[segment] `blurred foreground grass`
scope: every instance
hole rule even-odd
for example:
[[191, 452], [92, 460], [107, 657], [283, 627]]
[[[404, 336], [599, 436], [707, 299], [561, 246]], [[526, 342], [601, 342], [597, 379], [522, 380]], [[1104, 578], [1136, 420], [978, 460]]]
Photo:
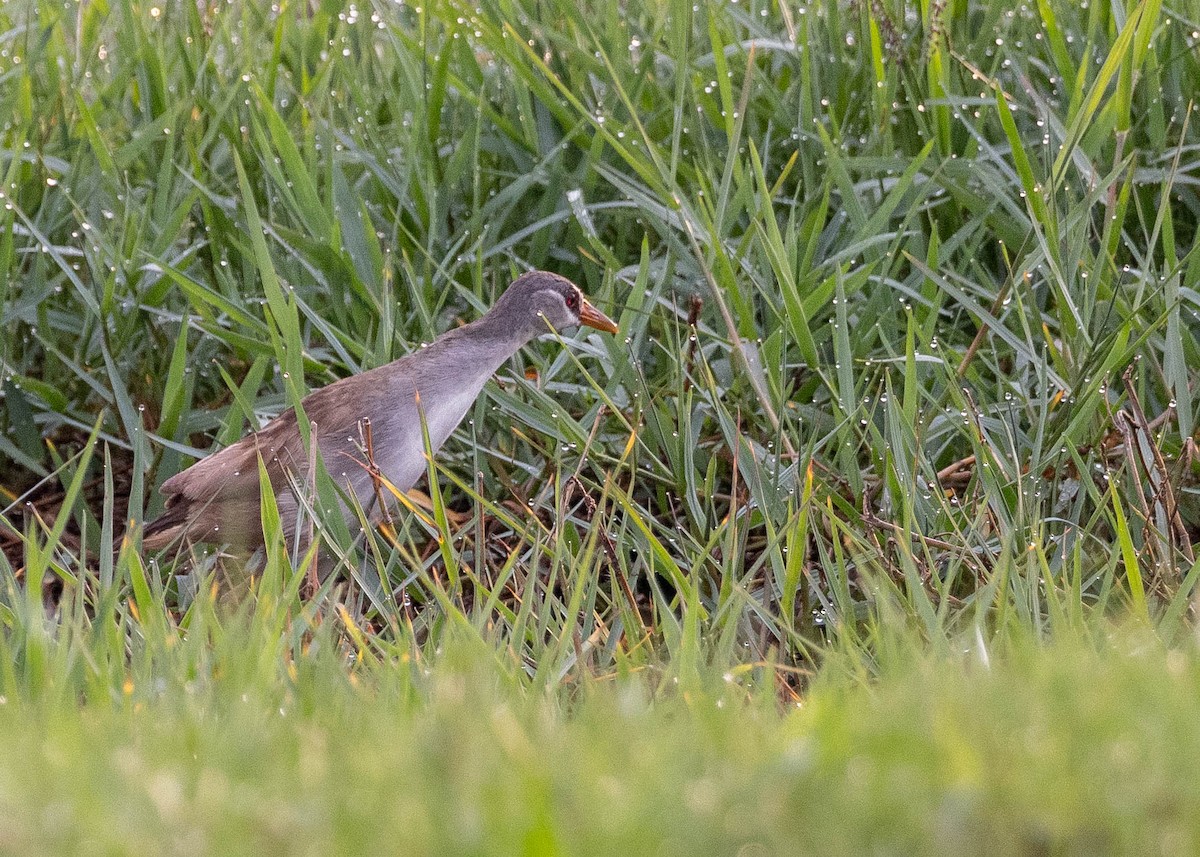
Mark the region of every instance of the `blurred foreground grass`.
[[[1200, 13], [1189, 3], [632, 3], [579, 8], [565, 0], [455, 4], [14, 3], [0, 7], [0, 715], [0, 744], [13, 748], [0, 779], [0, 851], [83, 850], [89, 835], [118, 851], [357, 850], [405, 840], [451, 850], [600, 850], [599, 841], [702, 843], [715, 851], [813, 841], [853, 852], [878, 839], [894, 850], [1194, 851], [1192, 615], [1196, 565], [1197, 186]], [[531, 266], [568, 274], [622, 326], [623, 339], [583, 335], [534, 343], [504, 369], [439, 459], [428, 512], [401, 514], [395, 539], [319, 526], [341, 570], [310, 600], [277, 543], [241, 605], [213, 600], [214, 557], [142, 556], [136, 525], [162, 508], [154, 487], [213, 445], [229, 443], [319, 384], [392, 359], [483, 310], [515, 274]]]
[[347, 667], [324, 633], [304, 656], [286, 662], [264, 624], [237, 622], [154, 653], [120, 691], [93, 688], [62, 678], [7, 698], [0, 707], [0, 843], [6, 853], [252, 854], [279, 853], [612, 854], [978, 853], [999, 854], [1193, 854], [1200, 843], [1200, 795], [1193, 772], [1200, 753], [1200, 662], [1193, 647], [1169, 651], [1145, 631], [1043, 644], [1015, 633], [1002, 648], [935, 655], [902, 637], [889, 640], [877, 679], [866, 684], [853, 675], [859, 663], [835, 657], [799, 705], [779, 708], [770, 668], [724, 676], [710, 670], [688, 684], [648, 671], [543, 693], [495, 663], [495, 653], [452, 641], [437, 659]]

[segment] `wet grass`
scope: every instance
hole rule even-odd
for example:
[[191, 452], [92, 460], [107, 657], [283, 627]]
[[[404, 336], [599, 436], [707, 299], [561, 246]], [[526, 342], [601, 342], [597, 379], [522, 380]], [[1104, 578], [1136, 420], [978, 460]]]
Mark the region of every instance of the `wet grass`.
[[[623, 11], [547, 2], [386, 6], [7, 3], [0, 12], [0, 648], [0, 731], [46, 764], [3, 769], [0, 803], [15, 809], [0, 841], [26, 853], [84, 847], [88, 835], [119, 850], [351, 850], [408, 835], [431, 850], [599, 850], [601, 841], [703, 843], [723, 853], [755, 841], [774, 851], [817, 830], [830, 850], [950, 848], [973, 842], [1085, 850], [1190, 850], [1194, 801], [1172, 762], [1189, 759], [1196, 526], [1197, 129], [1200, 17], [1176, 4], [817, 3], [627, 4]], [[505, 367], [439, 457], [421, 502], [397, 516], [394, 534], [313, 524], [342, 568], [310, 599], [279, 542], [247, 583], [231, 561], [142, 553], [138, 525], [162, 510], [155, 487], [215, 444], [227, 444], [329, 380], [388, 361], [484, 309], [515, 274], [535, 266], [569, 275], [621, 326], [621, 337], [574, 333], [533, 343]], [[1150, 692], [1162, 729], [1138, 727]], [[1113, 812], [1089, 821], [1078, 807], [1098, 800]], [[1153, 762], [1168, 785], [1138, 779]], [[1034, 771], [1043, 750], [1061, 764]]]

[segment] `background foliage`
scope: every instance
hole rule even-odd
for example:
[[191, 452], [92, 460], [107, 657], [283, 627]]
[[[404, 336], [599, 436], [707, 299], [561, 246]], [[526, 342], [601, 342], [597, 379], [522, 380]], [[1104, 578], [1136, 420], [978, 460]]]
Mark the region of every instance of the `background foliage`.
[[[0, 541], [0, 694], [95, 706], [99, 733], [141, 722], [108, 711], [146, 704], [186, 729], [171, 692], [198, 686], [197, 717], [230, 704], [216, 676], [238, 675], [265, 712], [313, 693], [367, 694], [387, 712], [399, 697], [429, 701], [437, 682], [387, 690], [397, 664], [432, 664], [451, 641], [503, 676], [494, 700], [550, 698], [563, 706], [613, 681], [688, 711], [685, 699], [727, 699], [741, 718], [826, 693], [876, 725], [891, 715], [854, 689], [869, 675], [899, 693], [898, 652], [930, 665], [965, 647], [984, 659], [1052, 637], [1071, 652], [1102, 650], [1114, 616], [1188, 653], [1196, 529], [1197, 185], [1200, 12], [1192, 3], [781, 2], [576, 4], [554, 0], [460, 4], [13, 2], [0, 7]], [[504, 369], [440, 457], [423, 507], [399, 515], [396, 535], [325, 533], [343, 568], [310, 600], [278, 544], [238, 598], [210, 557], [142, 556], [135, 525], [162, 510], [154, 487], [213, 445], [229, 443], [318, 385], [390, 360], [484, 310], [514, 275], [533, 266], [567, 274], [620, 323], [622, 336], [580, 335], [534, 343]], [[950, 815], [980, 836], [1007, 826], [969, 800]], [[1029, 841], [1091, 842], [1078, 826], [1046, 824]], [[811, 721], [765, 725], [759, 754]], [[1118, 819], [1097, 842], [1143, 841]], [[325, 736], [347, 701], [302, 729]], [[550, 829], [564, 823], [560, 804], [547, 797]], [[897, 742], [902, 759], [932, 751]], [[337, 675], [306, 684], [306, 668]], [[538, 780], [523, 795], [562, 788]], [[171, 755], [152, 740], [137, 753]]]

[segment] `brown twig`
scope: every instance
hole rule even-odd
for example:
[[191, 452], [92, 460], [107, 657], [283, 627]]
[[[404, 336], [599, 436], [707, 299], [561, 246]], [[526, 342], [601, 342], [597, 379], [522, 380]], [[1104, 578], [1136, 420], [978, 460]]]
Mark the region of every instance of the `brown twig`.
[[864, 522], [873, 527], [887, 531], [900, 536], [906, 536], [913, 540], [920, 542], [926, 548], [936, 548], [965, 557], [970, 557], [972, 564], [976, 565], [980, 572], [985, 573], [989, 570], [989, 565], [969, 550], [941, 539], [910, 531], [892, 522], [884, 520], [868, 512], [864, 512], [862, 518]]
[[[973, 340], [964, 354], [956, 373], [959, 378], [964, 377], [968, 367], [982, 343], [989, 329], [988, 321], [983, 321]], [[995, 317], [996, 313], [1001, 309], [1009, 287], [1009, 282], [1005, 281], [998, 292], [989, 312], [990, 316]]]
[[[320, 587], [318, 572], [318, 558], [319, 548], [314, 541], [314, 527], [313, 514], [307, 514], [305, 518], [306, 539], [305, 544], [312, 549], [312, 554], [305, 571], [304, 600], [308, 601], [314, 598]], [[317, 424], [310, 420], [309, 425], [308, 464], [308, 485], [306, 486], [309, 496], [310, 509], [314, 510], [318, 508], [316, 493]]]
[[[587, 509], [587, 519], [590, 525], [595, 526], [594, 520], [597, 508], [597, 504], [581, 482], [579, 477], [600, 426], [606, 408], [601, 404], [574, 473], [568, 478], [564, 495], [563, 508], [560, 517], [565, 514], [565, 509], [575, 489], [578, 489]], [[610, 572], [616, 579], [634, 615], [642, 625], [643, 636], [648, 633], [637, 606], [636, 598], [626, 576], [620, 566], [616, 549], [603, 525], [600, 525], [599, 534], [600, 540]]]
[[[366, 470], [372, 481], [375, 504], [385, 526], [385, 541], [396, 547], [395, 528], [391, 514], [390, 506], [386, 501], [384, 493], [384, 481], [381, 470], [375, 461], [373, 441], [373, 430], [370, 417], [363, 417], [359, 422], [359, 430], [365, 462], [359, 462]], [[413, 616], [411, 602], [407, 590], [403, 590], [400, 599], [409, 633], [413, 631]]]
[[373, 431], [371, 419], [364, 416], [359, 422], [360, 435], [363, 441], [363, 449], [366, 462], [366, 469], [371, 479], [377, 507], [383, 520], [388, 527], [394, 529], [389, 506], [385, 501], [383, 490], [384, 486], [381, 471], [375, 460], [373, 446]]
[[[599, 526], [599, 538], [610, 573], [617, 581], [634, 615], [641, 623], [641, 615], [632, 589], [618, 562], [618, 558], [615, 546], [602, 525]], [[597, 526], [594, 521], [598, 505], [581, 483], [577, 476], [573, 476], [568, 479], [568, 491], [564, 500], [564, 506], [577, 489], [586, 508], [587, 520], [593, 527]], [[643, 636], [648, 632], [642, 622]]]
[[[957, 480], [963, 475], [963, 471], [968, 471], [976, 465], [976, 456], [973, 454], [948, 465], [937, 472], [936, 476], [938, 483], [943, 483], [952, 479]], [[968, 478], [972, 475], [968, 472], [964, 475]]]
[[1134, 419], [1128, 412], [1119, 411], [1116, 416], [1116, 425], [1123, 439], [1121, 449], [1127, 461], [1127, 466], [1132, 477], [1131, 481], [1139, 503], [1141, 516], [1145, 522], [1143, 534], [1146, 548], [1152, 555], [1157, 553], [1150, 535], [1150, 531], [1153, 514], [1150, 503], [1145, 493], [1139, 472], [1148, 469], [1142, 455], [1136, 436], [1138, 427]]
[[683, 384], [683, 391], [686, 392], [690, 390], [692, 383], [692, 376], [697, 346], [697, 326], [704, 301], [697, 295], [692, 295], [690, 301], [688, 319], [689, 339], [685, 354]]
[[1145, 468], [1153, 486], [1155, 502], [1161, 509], [1168, 527], [1170, 542], [1180, 550], [1189, 562], [1195, 561], [1188, 533], [1178, 508], [1167, 467], [1160, 450], [1154, 440], [1153, 432], [1143, 410], [1132, 379], [1133, 365], [1121, 375], [1128, 398], [1129, 412], [1127, 416], [1131, 421], [1132, 426], [1141, 432], [1151, 455], [1152, 465]]

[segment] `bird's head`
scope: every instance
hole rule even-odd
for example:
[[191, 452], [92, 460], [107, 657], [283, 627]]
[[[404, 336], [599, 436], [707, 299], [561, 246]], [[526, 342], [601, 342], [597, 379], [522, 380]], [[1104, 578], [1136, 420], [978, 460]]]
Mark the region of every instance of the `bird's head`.
[[614, 334], [618, 332], [618, 326], [613, 321], [588, 302], [576, 285], [564, 277], [546, 271], [531, 271], [520, 276], [510, 285], [488, 315], [495, 314], [531, 337], [547, 331], [547, 324], [557, 330], [583, 325]]

